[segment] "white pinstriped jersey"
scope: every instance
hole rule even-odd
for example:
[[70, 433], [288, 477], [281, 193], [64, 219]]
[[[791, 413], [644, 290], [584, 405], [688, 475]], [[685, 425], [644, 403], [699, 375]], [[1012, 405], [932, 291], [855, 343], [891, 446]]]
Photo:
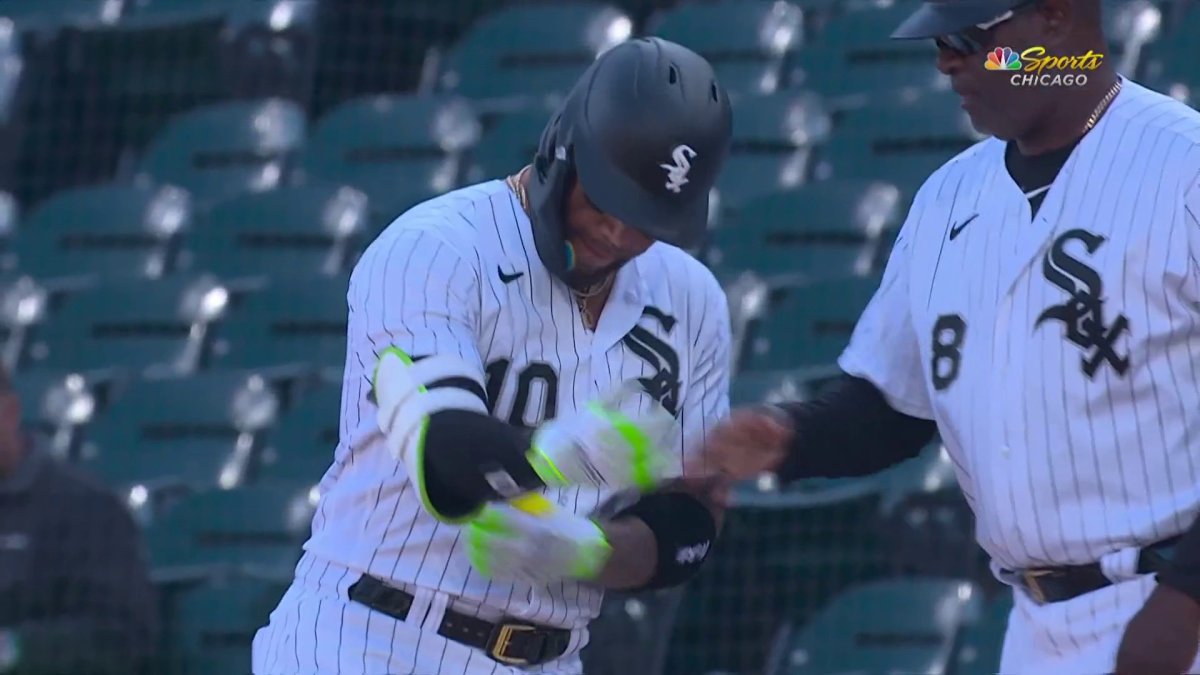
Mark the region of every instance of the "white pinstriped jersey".
[[[571, 628], [582, 627], [600, 611], [600, 589], [572, 582], [536, 587], [486, 579], [473, 570], [463, 552], [459, 526], [439, 523], [424, 510], [403, 465], [392, 458], [382, 441], [368, 389], [377, 353], [394, 344], [412, 355], [455, 354], [476, 365], [494, 417], [532, 427], [560, 412], [573, 412], [624, 380], [641, 377], [667, 408], [676, 410], [681, 432], [678, 442], [683, 474], [695, 471], [685, 457], [700, 446], [707, 430], [728, 412], [729, 319], [725, 295], [709, 271], [686, 252], [660, 243], [620, 269], [595, 333], [585, 331], [576, 304], [564, 283], [552, 276], [536, 254], [530, 222], [506, 183], [496, 180], [455, 191], [414, 208], [390, 225], [364, 253], [350, 280], [348, 350], [344, 379], [340, 436], [333, 464], [320, 483], [321, 498], [306, 549], [320, 557], [387, 580], [432, 588], [533, 622]], [[545, 491], [556, 503], [579, 514], [589, 514], [612, 495], [578, 487]]]
[[996, 564], [1010, 569], [1092, 562], [1115, 552], [1150, 544], [1187, 530], [1200, 507], [1200, 180], [1200, 113], [1127, 80], [1105, 115], [1069, 156], [1036, 214], [1005, 168], [1005, 143], [991, 138], [972, 147], [935, 172], [917, 194], [878, 289], [839, 362], [845, 370], [873, 381], [897, 410], [937, 422], [966, 498], [977, 515], [977, 538]]

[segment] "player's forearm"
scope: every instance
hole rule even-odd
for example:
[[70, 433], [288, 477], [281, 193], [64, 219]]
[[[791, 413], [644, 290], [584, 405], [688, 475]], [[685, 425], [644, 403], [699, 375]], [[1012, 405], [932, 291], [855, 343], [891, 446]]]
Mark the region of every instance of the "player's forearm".
[[611, 548], [611, 553], [599, 576], [595, 579], [595, 583], [611, 590], [625, 590], [639, 588], [646, 585], [652, 577], [657, 565], [657, 546], [655, 535], [643, 521], [633, 516], [600, 523]]
[[887, 468], [917, 455], [935, 436], [937, 430], [935, 422], [907, 416], [890, 407], [880, 391], [868, 381], [846, 375], [822, 396], [810, 401], [780, 405], [791, 417], [795, 432], [792, 443], [777, 475], [786, 481], [810, 477], [844, 477], [868, 475]]
[[[723, 522], [724, 509], [721, 505], [723, 485], [717, 480], [680, 478], [665, 484], [653, 495], [647, 496], [641, 504], [644, 508], [635, 507], [601, 524], [611, 547], [610, 558], [595, 582], [612, 590], [634, 590], [650, 587], [675, 585], [695, 573], [703, 562]], [[686, 501], [670, 499], [671, 495], [689, 497]], [[666, 550], [668, 559], [660, 561]]]

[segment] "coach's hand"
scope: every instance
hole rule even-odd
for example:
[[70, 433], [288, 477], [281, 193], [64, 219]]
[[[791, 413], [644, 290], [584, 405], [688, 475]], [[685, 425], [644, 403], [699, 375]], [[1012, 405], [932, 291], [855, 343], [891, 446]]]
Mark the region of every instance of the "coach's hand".
[[724, 476], [732, 481], [746, 480], [776, 469], [786, 456], [793, 434], [790, 422], [784, 415], [769, 407], [747, 407], [734, 410], [730, 417], [718, 424], [708, 436], [703, 453], [706, 471]]
[[1200, 604], [1185, 594], [1169, 586], [1158, 584], [1144, 606], [1132, 619], [1126, 628], [1117, 656], [1116, 675], [1177, 675], [1188, 672], [1200, 646]]
[[602, 571], [611, 553], [611, 548], [602, 529], [595, 521], [552, 506], [535, 514], [505, 503], [487, 505], [483, 512], [465, 527], [465, 547], [469, 560], [478, 572], [489, 579], [513, 580], [536, 585], [556, 582], [568, 579], [591, 580]]
[[634, 381], [619, 388], [609, 396], [590, 403], [578, 413], [561, 415], [545, 423], [535, 432], [527, 459], [541, 480], [548, 486], [583, 485], [618, 490], [635, 487], [644, 491], [652, 489], [667, 475], [678, 472], [667, 449], [678, 432], [675, 418]]

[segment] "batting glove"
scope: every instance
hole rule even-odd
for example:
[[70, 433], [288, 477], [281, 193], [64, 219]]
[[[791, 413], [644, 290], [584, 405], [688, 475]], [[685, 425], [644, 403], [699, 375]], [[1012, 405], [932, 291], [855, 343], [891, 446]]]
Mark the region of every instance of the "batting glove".
[[612, 394], [589, 404], [577, 414], [560, 416], [543, 424], [534, 434], [527, 459], [541, 480], [548, 486], [584, 485], [615, 490], [635, 487], [644, 491], [652, 488], [672, 469], [671, 454], [665, 450], [675, 431], [676, 424], [673, 416], [633, 381], [621, 387]]
[[489, 505], [465, 527], [465, 548], [471, 564], [485, 577], [539, 585], [571, 579], [588, 581], [600, 574], [612, 551], [604, 533], [595, 521], [558, 508], [551, 508], [538, 513], [531, 513], [511, 504], [502, 503]]

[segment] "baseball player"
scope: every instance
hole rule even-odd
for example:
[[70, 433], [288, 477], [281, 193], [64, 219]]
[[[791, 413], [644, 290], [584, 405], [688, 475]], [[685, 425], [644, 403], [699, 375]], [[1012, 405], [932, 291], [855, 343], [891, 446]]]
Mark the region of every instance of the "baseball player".
[[[729, 328], [726, 298], [711, 273], [685, 252], [706, 230], [709, 194], [727, 153], [731, 130], [730, 101], [705, 60], [676, 43], [641, 38], [612, 48], [591, 65], [546, 127], [533, 163], [506, 179], [472, 185], [421, 204], [401, 216], [365, 251], [350, 280], [348, 344], [340, 439], [333, 464], [320, 483], [321, 500], [293, 583], [253, 642], [253, 669], [260, 675], [307, 673], [433, 674], [578, 673], [589, 620], [598, 614], [603, 589], [653, 589], [680, 585], [698, 570], [718, 529], [720, 510], [706, 482], [686, 480], [700, 470], [686, 454], [699, 447], [713, 422], [727, 414]], [[763, 439], [778, 441], [785, 429], [762, 425]]]
[[[935, 0], [920, 5], [893, 37], [937, 40], [937, 68], [949, 77], [976, 129], [990, 136], [952, 159], [929, 177], [915, 197], [877, 292], [865, 310], [838, 364], [845, 373], [838, 387], [816, 401], [785, 405], [794, 433], [791, 443], [759, 448], [739, 437], [740, 417], [711, 435], [707, 459], [735, 479], [773, 468], [784, 478], [867, 475], [913, 456], [939, 432], [977, 522], [977, 540], [990, 556], [996, 577], [1014, 589], [1015, 601], [1003, 646], [1001, 673], [1199, 673], [1200, 579], [1200, 264], [1200, 114], [1117, 73], [1098, 55], [1106, 52], [1098, 0]], [[1055, 59], [1014, 70], [985, 67], [990, 52], [1006, 47], [1016, 54]]]

